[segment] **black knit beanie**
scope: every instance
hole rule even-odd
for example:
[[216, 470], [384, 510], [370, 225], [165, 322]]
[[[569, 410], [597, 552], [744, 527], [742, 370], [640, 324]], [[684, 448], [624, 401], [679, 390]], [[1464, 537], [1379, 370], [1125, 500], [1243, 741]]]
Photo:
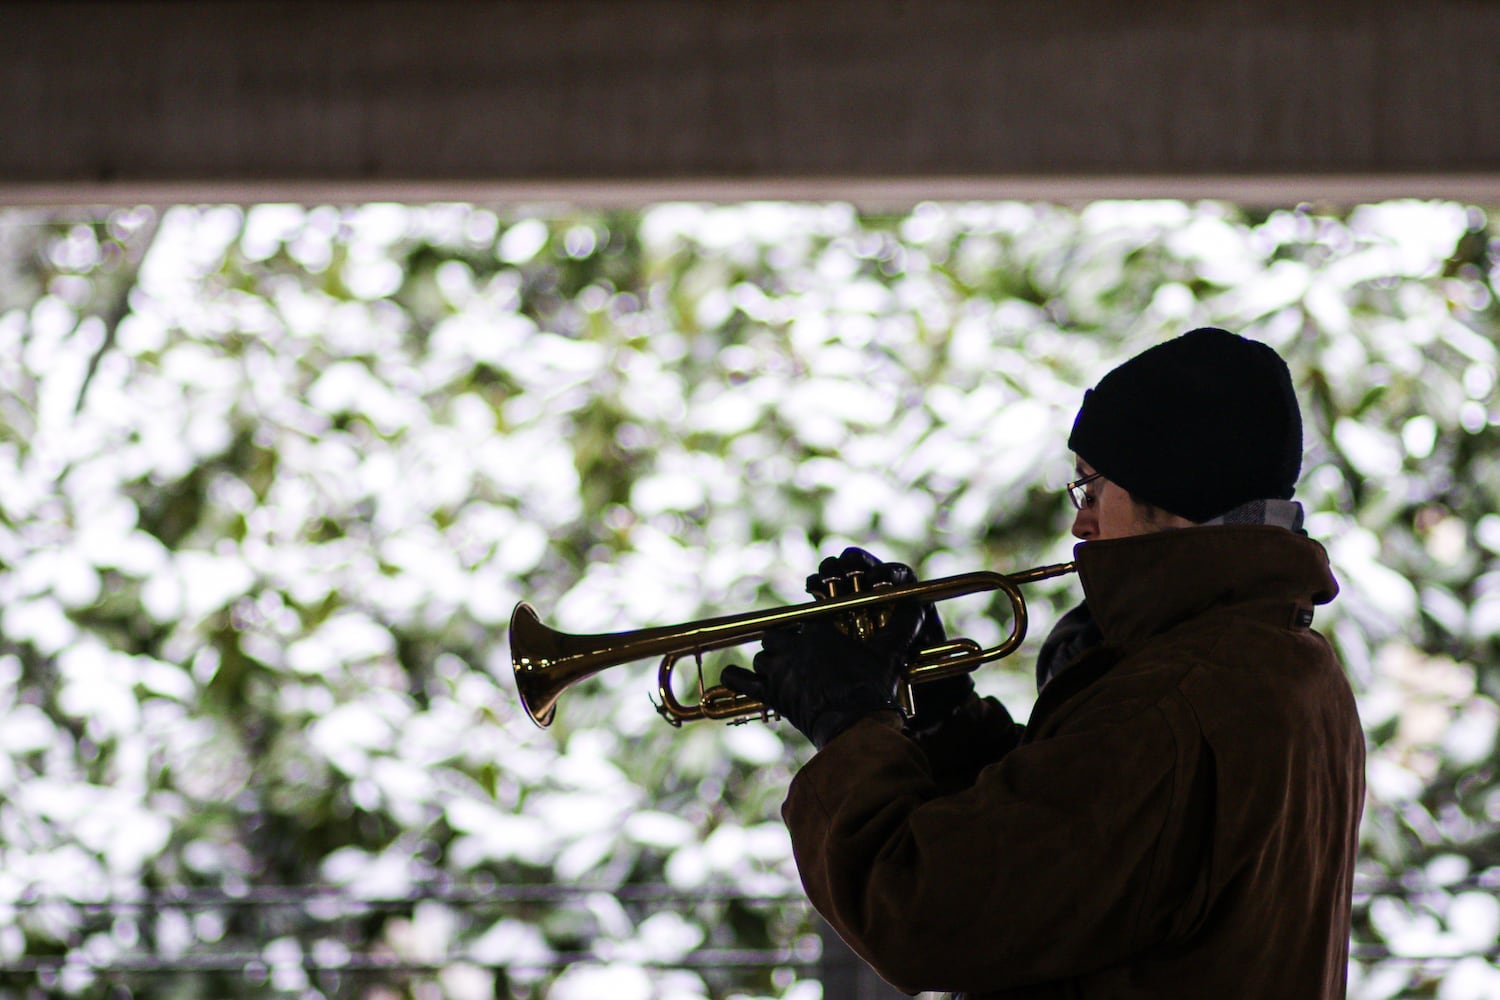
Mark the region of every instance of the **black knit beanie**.
[[1199, 328], [1145, 351], [1111, 371], [1085, 396], [1068, 441], [1069, 449], [1099, 473], [1129, 492], [1134, 498], [1196, 522], [1208, 521], [1252, 499], [1291, 499], [1301, 468], [1302, 422], [1288, 367], [1272, 348], [1217, 328]]

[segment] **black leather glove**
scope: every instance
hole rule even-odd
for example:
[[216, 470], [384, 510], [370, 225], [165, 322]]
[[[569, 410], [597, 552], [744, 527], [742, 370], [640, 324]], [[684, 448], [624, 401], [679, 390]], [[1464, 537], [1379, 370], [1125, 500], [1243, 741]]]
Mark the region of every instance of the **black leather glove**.
[[[769, 631], [763, 638], [762, 651], [753, 659], [754, 672], [738, 666], [726, 667], [719, 680], [725, 687], [763, 702], [789, 721], [819, 749], [860, 719], [883, 711], [900, 711], [895, 694], [905, 662], [903, 651], [913, 638], [920, 616], [914, 607], [896, 613], [882, 631], [882, 642], [862, 641], [845, 634], [831, 620], [821, 619]], [[907, 639], [898, 641], [902, 631]]]
[[[910, 567], [902, 563], [884, 562], [862, 548], [849, 547], [838, 556], [824, 559], [817, 573], [807, 578], [807, 591], [815, 596], [826, 596], [830, 584], [838, 594], [852, 592], [854, 576], [860, 577], [859, 590], [867, 591], [879, 584], [902, 585], [917, 582], [917, 576]], [[965, 673], [913, 686], [914, 713], [904, 720], [903, 728], [910, 733], [925, 733], [941, 726], [975, 692], [972, 677]], [[903, 648], [890, 648], [904, 631], [878, 627], [869, 640], [907, 658], [918, 651], [946, 641], [946, 631], [935, 605], [929, 602], [914, 605], [918, 616], [913, 632]]]

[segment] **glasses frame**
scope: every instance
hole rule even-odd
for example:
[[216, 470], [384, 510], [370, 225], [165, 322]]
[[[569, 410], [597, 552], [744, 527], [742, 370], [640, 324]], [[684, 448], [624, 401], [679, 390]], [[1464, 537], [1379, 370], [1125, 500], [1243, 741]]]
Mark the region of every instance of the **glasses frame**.
[[1088, 484], [1102, 477], [1102, 473], [1095, 472], [1068, 483], [1065, 489], [1072, 504], [1076, 510], [1081, 511], [1092, 507], [1096, 499], [1082, 488]]

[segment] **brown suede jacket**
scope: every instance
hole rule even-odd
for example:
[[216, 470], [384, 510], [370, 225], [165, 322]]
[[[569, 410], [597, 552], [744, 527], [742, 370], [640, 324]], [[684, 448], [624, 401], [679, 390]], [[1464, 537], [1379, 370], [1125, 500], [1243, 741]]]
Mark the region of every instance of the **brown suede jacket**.
[[938, 738], [919, 746], [883, 717], [864, 719], [819, 751], [794, 779], [783, 809], [806, 890], [817, 909], [880, 974], [905, 991], [950, 990], [979, 998], [1321, 1000], [1345, 996], [1353, 871], [1363, 799], [1365, 743], [1350, 685], [1325, 639], [1308, 628], [1313, 604], [1330, 602], [1338, 590], [1321, 545], [1279, 527], [1202, 527], [1078, 545], [1075, 552], [1083, 590], [1105, 638], [1043, 690], [1023, 735], [995, 701], [974, 699]]

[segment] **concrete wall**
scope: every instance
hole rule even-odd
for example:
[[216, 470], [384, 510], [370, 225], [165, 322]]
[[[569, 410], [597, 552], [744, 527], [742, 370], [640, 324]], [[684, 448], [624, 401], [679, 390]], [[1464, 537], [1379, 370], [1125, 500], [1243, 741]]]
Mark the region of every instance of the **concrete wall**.
[[206, 199], [549, 198], [623, 202], [664, 197], [838, 197], [869, 201], [954, 197], [1218, 196], [1275, 202], [1439, 195], [1500, 201], [1500, 3], [1484, 0], [1200, 0], [509, 0], [316, 0], [312, 2], [68, 2], [0, 2], [0, 203]]

